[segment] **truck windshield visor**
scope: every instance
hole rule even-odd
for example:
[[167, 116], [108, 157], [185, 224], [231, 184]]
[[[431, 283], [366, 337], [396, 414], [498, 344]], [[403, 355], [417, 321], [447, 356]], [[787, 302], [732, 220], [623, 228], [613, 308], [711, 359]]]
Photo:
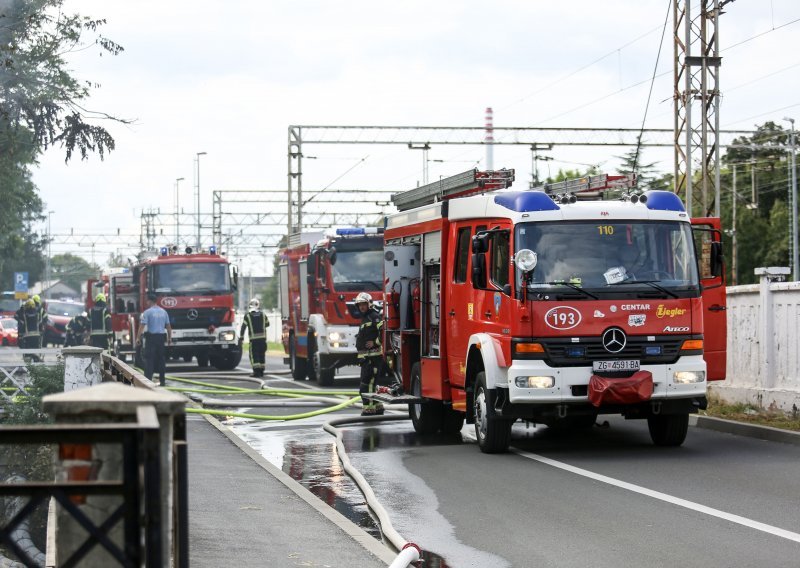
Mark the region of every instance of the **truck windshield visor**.
[[[516, 250], [529, 249], [537, 253], [537, 262], [530, 279], [529, 286], [534, 289], [565, 288], [571, 286], [602, 293], [617, 293], [640, 287], [644, 289], [653, 285], [671, 292], [699, 292], [697, 263], [691, 229], [689, 223], [661, 221], [607, 222], [587, 221], [564, 222], [523, 223], [516, 227]], [[520, 283], [522, 275], [518, 269], [517, 278]]]
[[221, 263], [175, 263], [173, 264], [163, 264], [155, 266], [154, 284], [156, 293], [183, 294], [223, 294], [230, 293], [230, 284], [227, 264]]
[[340, 248], [336, 255], [336, 261], [331, 267], [331, 273], [334, 287], [338, 292], [349, 291], [381, 290], [381, 285], [383, 270], [383, 250], [344, 250]]

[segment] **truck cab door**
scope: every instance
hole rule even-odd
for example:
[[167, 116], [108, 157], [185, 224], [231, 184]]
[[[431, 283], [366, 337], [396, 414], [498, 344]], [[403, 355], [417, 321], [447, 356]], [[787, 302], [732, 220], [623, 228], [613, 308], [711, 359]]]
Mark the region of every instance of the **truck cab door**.
[[725, 269], [722, 257], [721, 236], [721, 222], [718, 217], [692, 219], [694, 237], [699, 267], [702, 292], [704, 343], [704, 357], [707, 364], [707, 381], [725, 380], [726, 372], [727, 317]]
[[448, 274], [442, 275], [443, 287], [446, 291], [446, 313], [441, 316], [445, 321], [443, 327], [446, 331], [446, 357], [450, 380], [456, 384], [460, 384], [464, 382], [467, 347], [472, 330], [471, 325], [474, 320], [474, 291], [470, 276], [471, 268], [470, 258], [471, 254], [472, 225], [468, 222], [452, 223], [448, 241], [453, 248], [448, 252], [448, 258], [452, 259], [451, 268]]

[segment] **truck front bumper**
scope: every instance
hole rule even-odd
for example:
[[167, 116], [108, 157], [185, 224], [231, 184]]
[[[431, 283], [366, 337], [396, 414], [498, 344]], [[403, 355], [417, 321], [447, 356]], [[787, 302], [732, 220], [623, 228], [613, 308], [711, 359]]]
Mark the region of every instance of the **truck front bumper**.
[[[508, 402], [515, 404], [553, 404], [588, 403], [588, 385], [593, 372], [591, 367], [552, 367], [540, 360], [514, 360], [507, 370], [507, 384], [497, 383], [497, 387], [507, 387]], [[679, 358], [674, 364], [654, 365], [644, 365], [641, 369], [652, 373], [653, 389], [651, 401], [683, 399], [694, 399], [700, 397], [705, 397], [707, 385], [705, 378], [706, 364], [701, 354]], [[517, 377], [553, 377], [553, 386], [549, 388], [527, 388], [517, 384]], [[703, 380], [696, 382], [680, 382], [678, 378], [687, 375], [683, 372], [702, 373]], [[676, 377], [677, 372], [683, 374]]]

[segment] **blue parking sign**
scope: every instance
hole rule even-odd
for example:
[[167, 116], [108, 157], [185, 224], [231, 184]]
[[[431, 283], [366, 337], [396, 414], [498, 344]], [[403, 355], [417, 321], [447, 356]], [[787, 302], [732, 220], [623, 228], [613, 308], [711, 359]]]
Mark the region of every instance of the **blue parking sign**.
[[14, 292], [28, 293], [28, 272], [14, 272]]

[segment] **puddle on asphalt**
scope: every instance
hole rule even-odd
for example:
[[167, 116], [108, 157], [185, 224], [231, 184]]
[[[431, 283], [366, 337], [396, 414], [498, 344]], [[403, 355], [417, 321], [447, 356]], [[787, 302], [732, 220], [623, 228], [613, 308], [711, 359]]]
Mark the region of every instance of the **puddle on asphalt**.
[[[343, 468], [335, 450], [335, 439], [318, 424], [267, 426], [258, 423], [228, 424], [238, 435], [274, 465], [280, 468], [327, 504], [335, 509], [377, 539], [383, 541], [378, 521], [367, 505], [362, 493]], [[463, 443], [462, 437], [433, 437], [422, 439], [406, 424], [383, 423], [378, 427], [363, 427], [345, 431], [342, 439], [349, 456], [359, 452], [374, 452], [382, 448], [403, 448], [431, 444], [438, 445]], [[447, 566], [441, 558], [429, 552], [429, 558], [423, 566]]]

